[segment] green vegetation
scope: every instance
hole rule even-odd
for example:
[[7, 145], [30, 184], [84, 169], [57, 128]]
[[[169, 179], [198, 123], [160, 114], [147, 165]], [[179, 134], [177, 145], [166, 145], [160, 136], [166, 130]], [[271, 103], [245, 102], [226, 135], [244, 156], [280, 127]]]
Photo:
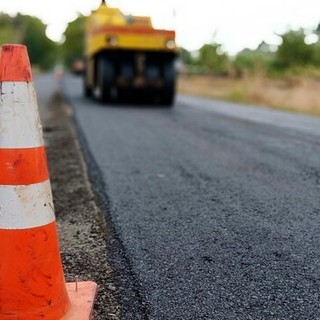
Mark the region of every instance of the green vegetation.
[[221, 44], [213, 43], [211, 44], [206, 44], [202, 46], [199, 50], [199, 55], [197, 60], [196, 63], [197, 64], [205, 70], [209, 70], [214, 73], [219, 75], [226, 74], [228, 70], [228, 58], [227, 54], [223, 52], [221, 48], [222, 46]]
[[[244, 49], [235, 56], [229, 56], [223, 49], [223, 45], [215, 42], [205, 44], [196, 52], [192, 53], [181, 47], [180, 58], [190, 73], [207, 74], [240, 78], [246, 75], [289, 76], [296, 75], [313, 76], [320, 77], [320, 25], [314, 30], [307, 33], [304, 29], [296, 30], [289, 30], [279, 36], [281, 43], [278, 47], [271, 46], [263, 41], [255, 50], [249, 49]], [[60, 44], [53, 42], [45, 36], [46, 26], [40, 19], [31, 16], [18, 14], [13, 17], [0, 12], [0, 43], [19, 43], [27, 45], [31, 62], [44, 70], [52, 68], [57, 61], [63, 62], [68, 69], [74, 62], [83, 58], [84, 50], [84, 23], [85, 17], [81, 15], [76, 19], [69, 23], [64, 33], [64, 42]], [[312, 41], [309, 40], [312, 34]]]
[[15, 43], [27, 45], [30, 60], [33, 66], [36, 66], [42, 70], [47, 70], [51, 68], [59, 61], [64, 63], [67, 68], [69, 68], [75, 60], [82, 59], [84, 52], [84, 17], [80, 16], [74, 21], [69, 23], [67, 28], [64, 33], [65, 40], [63, 44], [56, 43], [47, 38], [46, 33], [46, 25], [41, 22], [38, 18], [26, 15], [17, 14], [16, 16], [12, 17], [7, 14], [0, 13], [0, 45], [6, 43]]
[[73, 21], [69, 23], [64, 33], [65, 40], [62, 46], [62, 52], [64, 59], [65, 65], [70, 68], [73, 62], [77, 60], [82, 59], [84, 54], [85, 38], [85, 34], [84, 25], [85, 17], [81, 15]]
[[[320, 25], [308, 35], [305, 30], [289, 30], [282, 34], [278, 35], [282, 43], [277, 47], [272, 47], [263, 41], [255, 50], [245, 48], [234, 57], [229, 56], [222, 50], [222, 45], [215, 42], [203, 45], [197, 52], [192, 54], [186, 50], [182, 49], [181, 59], [191, 73], [203, 73], [221, 76], [225, 75], [237, 77], [241, 77], [247, 74], [255, 74], [271, 76], [292, 75], [315, 75], [319, 76], [320, 72]], [[313, 35], [313, 42], [309, 44], [310, 35]]]
[[245, 73], [256, 74], [260, 74], [265, 72], [269, 70], [275, 58], [275, 53], [272, 51], [270, 46], [266, 43], [262, 42], [256, 50], [245, 49], [238, 53], [234, 59], [230, 61], [230, 65], [236, 77], [242, 77]]
[[6, 14], [0, 13], [0, 44], [7, 43], [18, 43], [27, 45], [31, 63], [42, 69], [47, 69], [52, 67], [56, 61], [59, 48], [57, 44], [46, 37], [45, 30], [46, 32], [46, 26], [37, 18], [19, 14], [14, 17], [12, 17]]

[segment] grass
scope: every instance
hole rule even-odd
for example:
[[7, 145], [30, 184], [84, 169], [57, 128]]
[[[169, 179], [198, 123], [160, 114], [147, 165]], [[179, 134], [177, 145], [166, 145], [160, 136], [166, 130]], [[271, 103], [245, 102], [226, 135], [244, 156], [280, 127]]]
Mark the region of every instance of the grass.
[[261, 105], [272, 108], [312, 115], [320, 116], [320, 82], [319, 78], [303, 77], [292, 77], [272, 79], [260, 76], [248, 77], [242, 79], [222, 78], [205, 75], [195, 75], [189, 76], [180, 74], [178, 82], [178, 88], [179, 92], [194, 95], [225, 100], [228, 101], [245, 103], [253, 105]]

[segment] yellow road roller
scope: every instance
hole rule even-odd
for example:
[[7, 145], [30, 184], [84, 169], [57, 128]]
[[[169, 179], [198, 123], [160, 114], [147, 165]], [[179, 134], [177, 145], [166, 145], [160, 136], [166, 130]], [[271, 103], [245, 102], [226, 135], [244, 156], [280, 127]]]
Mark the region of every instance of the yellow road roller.
[[142, 100], [147, 100], [153, 103], [161, 104], [165, 106], [173, 106], [176, 88], [176, 59], [178, 52], [175, 40], [175, 31], [169, 30], [161, 30], [153, 28], [150, 17], [125, 15], [117, 8], [109, 7], [103, 0], [98, 9], [94, 11], [86, 18], [85, 31], [85, 59], [84, 92], [87, 97], [93, 97], [101, 101], [110, 103], [125, 100], [130, 103]]

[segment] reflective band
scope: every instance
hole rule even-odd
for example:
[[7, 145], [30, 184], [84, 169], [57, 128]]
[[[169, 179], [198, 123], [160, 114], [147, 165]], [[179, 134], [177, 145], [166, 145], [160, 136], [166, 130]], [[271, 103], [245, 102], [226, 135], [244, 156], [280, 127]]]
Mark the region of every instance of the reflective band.
[[26, 185], [33, 184], [45, 181], [49, 179], [47, 165], [46, 155], [44, 146], [36, 148], [18, 149], [0, 149], [0, 185]]
[[0, 148], [21, 148], [38, 147], [44, 145], [42, 134], [42, 128], [38, 111], [37, 100], [33, 83], [17, 82], [4, 82], [0, 84]]
[[41, 183], [29, 185], [5, 186], [0, 186], [0, 229], [23, 229], [36, 227], [46, 225], [54, 221], [55, 219], [50, 182], [49, 180]]

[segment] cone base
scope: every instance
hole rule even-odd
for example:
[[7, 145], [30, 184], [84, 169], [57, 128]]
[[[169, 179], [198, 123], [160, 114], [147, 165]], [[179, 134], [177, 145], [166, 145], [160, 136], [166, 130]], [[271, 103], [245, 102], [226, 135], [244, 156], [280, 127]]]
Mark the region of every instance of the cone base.
[[[60, 320], [91, 320], [92, 318], [94, 301], [97, 294], [98, 287], [96, 283], [89, 281], [84, 282], [80, 282], [76, 283], [67, 283], [67, 290], [69, 298], [71, 302], [71, 310]], [[77, 291], [75, 290], [77, 285]]]
[[[57, 227], [55, 221], [47, 225], [28, 229], [0, 229], [0, 242], [1, 246], [0, 265], [0, 320], [14, 319], [25, 320], [56, 320], [63, 316], [69, 309], [70, 303], [68, 298], [60, 256], [57, 233]], [[21, 198], [21, 202], [26, 201]]]

